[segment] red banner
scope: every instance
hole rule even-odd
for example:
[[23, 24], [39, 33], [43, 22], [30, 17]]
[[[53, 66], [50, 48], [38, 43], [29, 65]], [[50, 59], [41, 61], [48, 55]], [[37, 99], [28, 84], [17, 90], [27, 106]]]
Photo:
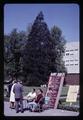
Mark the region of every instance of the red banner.
[[64, 73], [57, 73], [59, 74], [55, 73], [51, 73], [48, 84], [48, 88], [47, 91], [46, 96], [50, 98], [49, 99], [48, 104], [49, 108], [57, 108], [58, 103], [61, 92], [62, 88], [65, 75]]

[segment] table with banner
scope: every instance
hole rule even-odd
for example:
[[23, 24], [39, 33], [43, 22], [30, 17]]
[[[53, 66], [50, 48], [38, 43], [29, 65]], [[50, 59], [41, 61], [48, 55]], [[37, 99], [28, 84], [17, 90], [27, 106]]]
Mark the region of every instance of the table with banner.
[[76, 102], [78, 93], [79, 91], [79, 86], [77, 85], [70, 85], [69, 88], [66, 100], [66, 102], [70, 102], [70, 104], [71, 106], [71, 103]]
[[[59, 100], [62, 89], [65, 75], [65, 73], [51, 73], [50, 77], [49, 78], [48, 84], [47, 93], [46, 92], [47, 96], [49, 96], [50, 99], [49, 100], [48, 104], [49, 108], [55, 108], [56, 109], [58, 105]], [[50, 89], [52, 90], [49, 90]]]

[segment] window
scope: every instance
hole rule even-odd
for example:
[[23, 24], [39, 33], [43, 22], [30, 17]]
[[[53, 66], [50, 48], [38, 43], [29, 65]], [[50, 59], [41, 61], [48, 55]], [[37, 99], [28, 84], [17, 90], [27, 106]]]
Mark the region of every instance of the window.
[[79, 60], [74, 60], [77, 61]]
[[66, 55], [69, 55], [69, 53], [66, 53]]
[[75, 49], [75, 51], [78, 51], [78, 49]]
[[73, 53], [69, 55], [75, 55]]
[[75, 60], [71, 60], [69, 61], [73, 61]]
[[71, 50], [69, 51], [73, 51], [75, 50]]
[[75, 64], [70, 64], [70, 66], [73, 66]]
[[69, 64], [64, 65], [67, 66], [69, 66]]
[[79, 64], [74, 64], [77, 65]]
[[69, 50], [66, 50], [66, 52], [69, 52]]
[[69, 62], [69, 60], [66, 60], [66, 62]]

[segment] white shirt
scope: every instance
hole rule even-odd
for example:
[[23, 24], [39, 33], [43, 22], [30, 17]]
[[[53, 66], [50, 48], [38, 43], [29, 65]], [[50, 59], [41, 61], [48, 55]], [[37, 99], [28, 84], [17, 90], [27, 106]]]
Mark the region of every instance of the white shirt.
[[28, 100], [30, 100], [36, 98], [36, 96], [37, 96], [35, 92], [33, 93], [31, 92], [26, 96]]

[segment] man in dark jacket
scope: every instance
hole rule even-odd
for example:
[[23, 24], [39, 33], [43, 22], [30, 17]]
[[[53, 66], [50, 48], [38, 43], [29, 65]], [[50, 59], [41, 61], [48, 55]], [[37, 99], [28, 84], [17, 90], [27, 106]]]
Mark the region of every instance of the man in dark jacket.
[[15, 100], [16, 112], [17, 114], [19, 111], [19, 102], [20, 104], [22, 114], [23, 112], [23, 97], [22, 93], [23, 91], [23, 87], [21, 83], [20, 82], [19, 80], [15, 85], [13, 91], [15, 94]]

